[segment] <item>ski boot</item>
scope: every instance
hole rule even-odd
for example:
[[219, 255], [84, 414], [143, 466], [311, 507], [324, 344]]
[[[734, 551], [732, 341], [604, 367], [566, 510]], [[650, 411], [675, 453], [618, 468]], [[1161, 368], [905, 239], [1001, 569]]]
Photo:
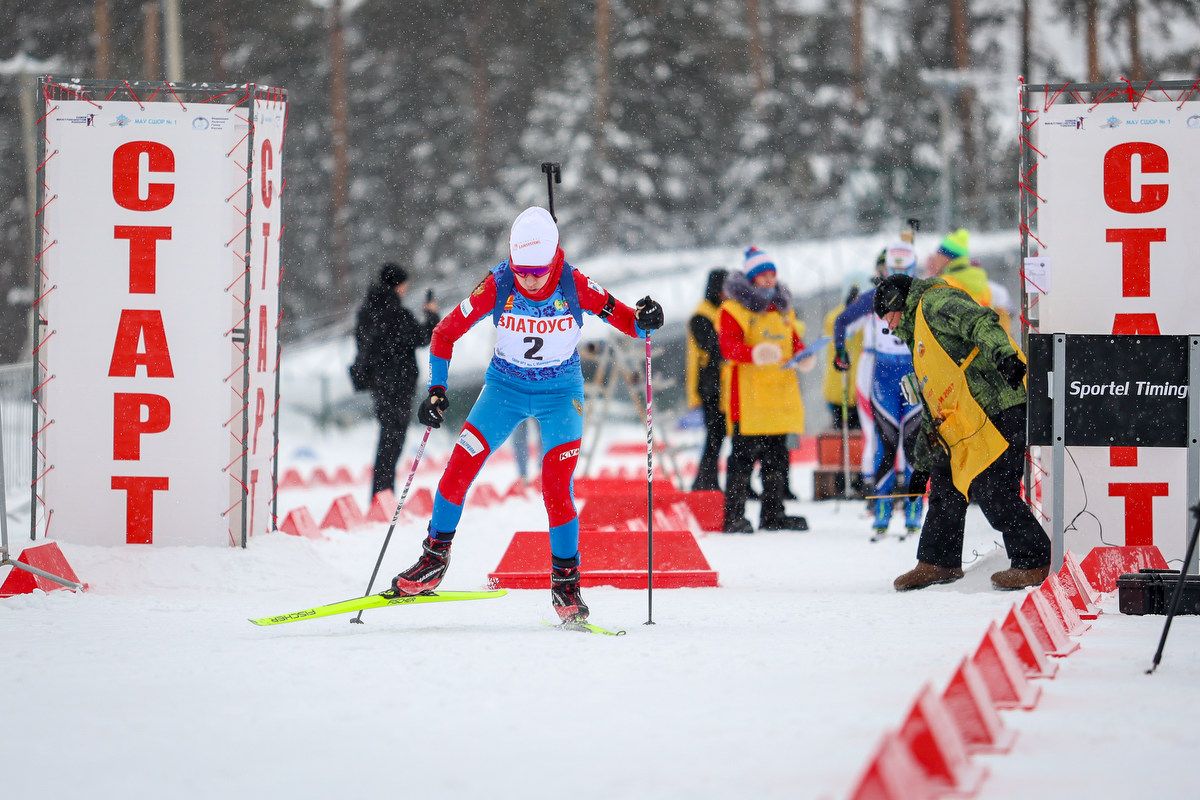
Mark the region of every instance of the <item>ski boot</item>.
[[904, 505], [905, 523], [906, 529], [904, 534], [900, 537], [902, 542], [908, 536], [920, 533], [922, 520], [923, 504], [923, 498], [907, 498]]
[[755, 531], [753, 525], [743, 517], [734, 517], [726, 519], [723, 525], [723, 533], [753, 534]]
[[578, 566], [578, 556], [571, 559], [562, 559], [552, 556], [552, 571], [551, 578], [552, 604], [560, 619], [565, 623], [577, 623], [584, 622], [588, 619], [589, 610], [581, 595], [580, 588], [580, 574]]
[[877, 542], [881, 540], [885, 537], [893, 511], [894, 502], [890, 499], [879, 498], [875, 502], [873, 529], [873, 534], [871, 538], [871, 542]]
[[399, 595], [416, 595], [434, 590], [441, 583], [449, 564], [452, 540], [439, 540], [428, 536], [423, 543], [423, 554], [414, 565], [396, 576], [392, 582], [392, 590]]
[[780, 517], [766, 520], [760, 520], [760, 524], [759, 529], [769, 531], [780, 531], [784, 530], [793, 531], [808, 531], [808, 524], [806, 518], [802, 516], [794, 516], [785, 514]]

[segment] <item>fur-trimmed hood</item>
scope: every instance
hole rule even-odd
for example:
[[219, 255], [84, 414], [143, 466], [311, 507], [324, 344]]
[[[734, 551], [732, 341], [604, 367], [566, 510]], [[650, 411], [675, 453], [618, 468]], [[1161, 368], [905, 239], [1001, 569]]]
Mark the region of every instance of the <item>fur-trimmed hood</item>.
[[752, 312], [761, 313], [773, 304], [780, 312], [785, 312], [792, 308], [792, 298], [789, 289], [781, 282], [771, 289], [755, 287], [742, 272], [731, 271], [725, 281], [724, 288], [727, 297], [743, 306]]

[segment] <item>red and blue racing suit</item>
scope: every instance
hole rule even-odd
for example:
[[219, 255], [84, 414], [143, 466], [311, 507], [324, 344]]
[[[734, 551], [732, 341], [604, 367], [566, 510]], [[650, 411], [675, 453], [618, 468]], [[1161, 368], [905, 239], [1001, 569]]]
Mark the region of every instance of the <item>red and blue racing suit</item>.
[[[636, 324], [634, 312], [589, 278], [564, 263], [562, 272], [552, 274], [553, 291], [544, 299], [532, 300], [516, 285], [501, 307], [497, 300], [497, 284], [511, 283], [507, 262], [502, 262], [434, 329], [430, 348], [431, 386], [444, 388], [455, 342], [479, 321], [490, 316], [496, 321], [497, 335], [494, 355], [485, 375], [485, 384], [464, 425], [439, 484], [430, 525], [430, 535], [441, 540], [452, 538], [459, 522], [466, 493], [491, 453], [528, 417], [539, 421], [542, 452], [542, 492], [548, 518], [552, 553], [559, 560], [578, 557], [578, 525], [572, 485], [583, 429], [583, 379], [577, 347], [581, 334], [579, 320], [584, 312], [597, 316], [628, 336], [644, 338], [645, 334]], [[563, 284], [570, 279], [575, 292], [564, 292]]]

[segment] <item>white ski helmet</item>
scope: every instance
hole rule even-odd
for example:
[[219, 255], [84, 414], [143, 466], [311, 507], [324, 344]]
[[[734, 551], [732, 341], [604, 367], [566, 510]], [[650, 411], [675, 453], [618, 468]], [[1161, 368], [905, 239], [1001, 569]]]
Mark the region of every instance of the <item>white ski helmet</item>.
[[539, 267], [551, 264], [555, 257], [559, 243], [559, 235], [557, 225], [546, 209], [535, 206], [526, 209], [517, 217], [512, 226], [510, 234], [510, 263], [520, 266]]
[[917, 264], [917, 255], [912, 244], [902, 241], [897, 241], [889, 244], [884, 250], [884, 277], [896, 274], [904, 274], [911, 277], [915, 275]]

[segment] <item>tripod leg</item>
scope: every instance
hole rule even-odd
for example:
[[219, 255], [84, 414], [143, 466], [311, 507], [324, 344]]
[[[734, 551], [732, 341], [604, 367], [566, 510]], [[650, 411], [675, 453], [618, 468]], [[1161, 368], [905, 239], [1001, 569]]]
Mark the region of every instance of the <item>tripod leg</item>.
[[1200, 503], [1190, 510], [1196, 518], [1196, 522], [1189, 540], [1179, 577], [1173, 592], [1164, 626], [1157, 649], [1154, 656], [1151, 668], [1147, 670], [1147, 674], [1153, 674], [1161, 660], [1167, 637], [1181, 598], [1187, 575], [1187, 565], [1191, 562], [1197, 546], [1197, 540], [1200, 535]]

